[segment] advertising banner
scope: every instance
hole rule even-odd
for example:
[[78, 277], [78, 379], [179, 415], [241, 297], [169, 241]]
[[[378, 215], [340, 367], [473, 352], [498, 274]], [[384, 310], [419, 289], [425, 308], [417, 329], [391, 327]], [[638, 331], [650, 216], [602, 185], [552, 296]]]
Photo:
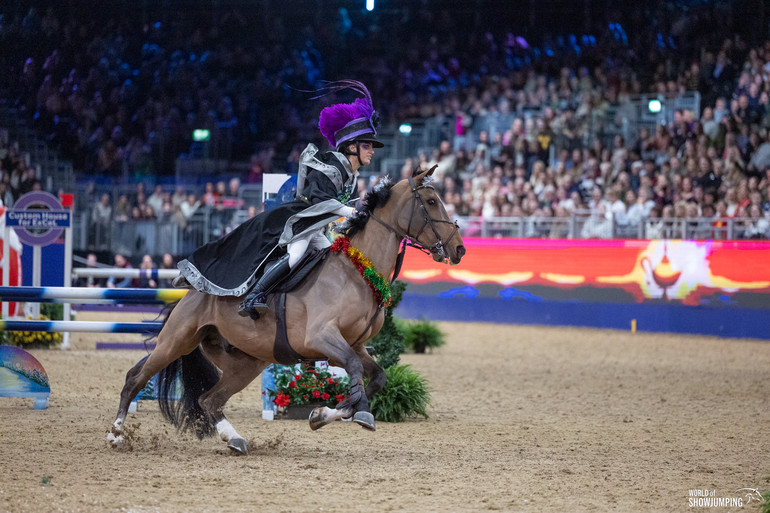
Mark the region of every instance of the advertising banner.
[[465, 238], [466, 254], [460, 264], [453, 266], [438, 264], [416, 251], [408, 253], [399, 279], [409, 283], [397, 313], [404, 318], [573, 326], [700, 334], [770, 339], [770, 264], [770, 242], [766, 241], [481, 239]]
[[458, 266], [438, 265], [414, 252], [406, 258], [401, 277], [410, 284], [408, 291], [413, 292], [511, 297], [518, 295], [524, 298], [540, 299], [583, 300], [626, 303], [667, 302], [684, 305], [727, 304], [770, 309], [770, 241], [620, 240], [465, 239], [467, 254]]

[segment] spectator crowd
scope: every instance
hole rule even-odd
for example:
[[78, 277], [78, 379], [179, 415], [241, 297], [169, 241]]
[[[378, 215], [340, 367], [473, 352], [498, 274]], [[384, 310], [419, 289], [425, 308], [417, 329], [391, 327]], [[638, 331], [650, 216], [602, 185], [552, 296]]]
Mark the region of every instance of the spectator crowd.
[[[149, 16], [57, 10], [56, 5], [6, 13], [0, 19], [0, 62], [9, 73], [0, 79], [7, 101], [87, 176], [120, 176], [126, 169], [139, 178], [168, 174], [175, 157], [193, 148], [192, 129], [205, 128], [219, 136], [218, 148], [230, 158], [250, 161], [244, 182], [259, 182], [263, 172], [296, 171], [297, 148], [319, 138], [314, 124], [320, 107], [333, 99], [307, 100], [325, 79], [355, 78], [368, 84], [384, 120], [394, 122], [416, 117], [448, 120], [442, 143], [431, 152], [412, 155], [403, 162], [403, 172], [438, 164], [435, 176], [448, 207], [459, 217], [565, 219], [580, 211], [631, 228], [648, 218], [708, 218], [718, 230], [722, 218], [748, 218], [753, 224], [744, 236], [766, 238], [770, 205], [770, 42], [765, 35], [739, 33], [746, 20], [735, 19], [735, 2], [675, 2], [660, 0], [621, 9], [604, 8], [603, 17], [585, 21], [582, 32], [554, 29], [541, 37], [528, 39], [488, 19], [482, 11], [465, 18], [419, 4], [396, 17], [369, 18], [342, 8], [318, 15], [285, 12], [266, 2], [259, 11], [224, 6], [213, 15], [201, 8]], [[159, 189], [116, 197], [93, 194], [92, 221], [106, 227], [115, 221], [158, 219], [183, 225], [199, 205], [222, 206], [238, 187], [215, 179], [200, 192], [181, 185], [173, 193]], [[608, 119], [641, 92], [673, 96], [699, 92], [700, 111], [680, 109], [668, 123], [640, 130], [630, 139], [597, 136], [590, 129], [596, 119]], [[3, 161], [0, 196], [4, 201], [41, 184], [32, 167], [10, 143]], [[610, 237], [604, 224], [595, 222], [584, 237]], [[530, 235], [562, 237], [558, 231]], [[285, 164], [273, 157], [289, 155]]]

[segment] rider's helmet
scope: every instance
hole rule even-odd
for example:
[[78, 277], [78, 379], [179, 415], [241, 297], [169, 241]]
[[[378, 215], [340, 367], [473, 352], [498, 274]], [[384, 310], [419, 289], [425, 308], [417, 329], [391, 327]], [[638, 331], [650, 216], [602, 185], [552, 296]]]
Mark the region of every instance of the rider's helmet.
[[351, 80], [345, 80], [332, 83], [326, 90], [335, 91], [346, 89], [351, 89], [362, 94], [364, 98], [359, 98], [351, 103], [341, 103], [328, 106], [321, 111], [319, 118], [319, 129], [332, 147], [345, 154], [351, 153], [345, 148], [351, 142], [370, 142], [376, 149], [385, 146], [377, 138], [378, 116], [373, 107], [371, 95], [363, 83]]

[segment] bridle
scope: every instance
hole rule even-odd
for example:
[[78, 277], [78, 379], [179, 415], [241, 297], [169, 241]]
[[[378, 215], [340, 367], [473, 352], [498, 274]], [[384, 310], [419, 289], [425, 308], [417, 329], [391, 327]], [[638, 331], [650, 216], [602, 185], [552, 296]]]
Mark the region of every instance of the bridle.
[[[429, 216], [422, 198], [419, 193], [420, 189], [434, 189], [428, 185], [417, 186], [411, 176], [407, 179], [412, 193], [411, 211], [406, 233], [376, 217], [373, 212], [369, 213], [369, 217], [385, 227], [399, 238], [401, 247], [398, 254], [393, 274], [390, 280], [391, 284], [395, 281], [399, 274], [407, 246], [413, 247], [427, 254], [436, 254], [443, 258], [447, 258], [446, 244], [436, 229], [436, 223], [448, 223], [453, 225], [453, 229], [447, 240], [451, 240], [460, 229], [456, 222], [433, 218]], [[426, 227], [430, 227], [436, 238], [437, 242], [427, 247], [418, 239]], [[411, 227], [415, 217], [415, 213], [418, 209], [422, 212], [423, 224], [416, 236], [410, 236]], [[354, 343], [358, 343], [370, 329], [384, 305], [380, 304], [361, 334]]]
[[[371, 213], [369, 218], [373, 219], [395, 234], [399, 239], [402, 247], [396, 271], [397, 274], [406, 246], [411, 246], [427, 254], [437, 254], [441, 259], [449, 257], [446, 247], [446, 243], [440, 235], [436, 227], [437, 223], [447, 223], [453, 225], [453, 229], [447, 240], [451, 240], [459, 231], [459, 227], [456, 222], [430, 217], [426, 208], [423, 200], [419, 193], [420, 189], [434, 189], [429, 185], [416, 185], [411, 175], [408, 179], [412, 194], [411, 212], [406, 232], [401, 231], [378, 218]], [[415, 218], [415, 214], [419, 209], [422, 213], [423, 225], [414, 237], [409, 235]], [[427, 227], [431, 229], [436, 239], [434, 244], [427, 246], [418, 240]]]

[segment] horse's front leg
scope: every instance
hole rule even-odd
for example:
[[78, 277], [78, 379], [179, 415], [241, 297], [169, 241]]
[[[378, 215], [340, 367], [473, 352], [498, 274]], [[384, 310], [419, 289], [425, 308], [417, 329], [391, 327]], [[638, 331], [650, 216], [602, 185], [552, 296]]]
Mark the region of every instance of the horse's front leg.
[[364, 366], [361, 360], [335, 328], [326, 328], [317, 335], [312, 347], [325, 355], [330, 361], [343, 367], [346, 371], [350, 380], [349, 396], [333, 409], [326, 407], [316, 408], [311, 414], [309, 420], [311, 429], [315, 430], [337, 420], [352, 417], [353, 421], [370, 430], [375, 431], [375, 423], [374, 418], [370, 411], [363, 380]]
[[357, 348], [356, 352], [360, 359], [364, 368], [364, 377], [368, 379], [369, 381], [365, 391], [367, 399], [370, 399], [385, 386], [387, 379], [386, 373], [377, 363], [368, 352], [365, 346], [362, 344]]

